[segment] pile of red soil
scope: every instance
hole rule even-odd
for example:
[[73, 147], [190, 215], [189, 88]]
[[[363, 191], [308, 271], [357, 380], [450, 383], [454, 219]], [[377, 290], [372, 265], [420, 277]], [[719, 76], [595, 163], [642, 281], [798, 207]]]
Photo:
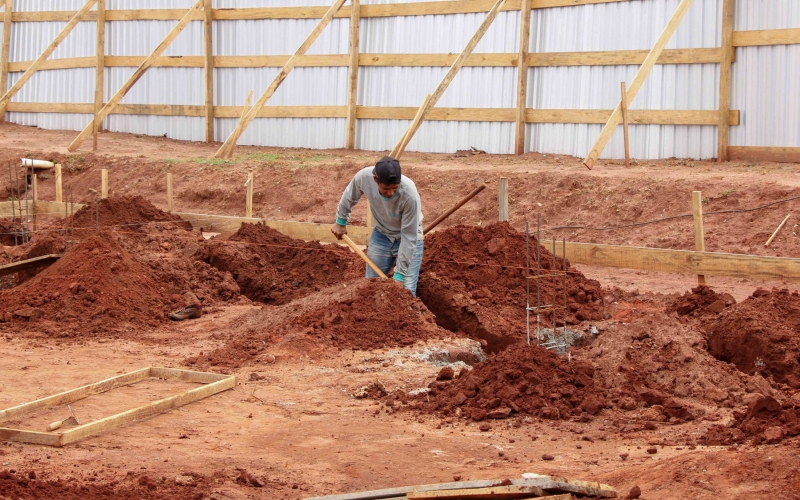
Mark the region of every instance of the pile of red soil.
[[[143, 225], [153, 222], [168, 222], [174, 224], [175, 228], [191, 229], [191, 224], [177, 216], [156, 208], [152, 203], [140, 196], [117, 196], [100, 200], [98, 205], [91, 203], [76, 212], [64, 222], [66, 228], [95, 228], [99, 222], [100, 228], [112, 228], [121, 232], [144, 232]], [[83, 237], [85, 233], [81, 232], [77, 236]]]
[[[30, 241], [24, 245], [20, 245], [14, 248], [14, 253], [18, 256], [14, 260], [19, 261], [52, 254], [62, 254], [66, 251], [67, 245], [66, 241], [62, 232], [54, 230], [46, 230], [34, 234]], [[35, 268], [17, 273], [17, 283], [22, 283], [43, 271], [46, 267]]]
[[718, 314], [736, 303], [735, 298], [731, 295], [727, 293], [719, 294], [707, 286], [701, 285], [692, 289], [672, 302], [667, 308], [668, 312], [675, 312], [681, 316], [691, 315], [696, 316], [714, 314]]
[[289, 237], [263, 224], [243, 224], [239, 231], [226, 240], [207, 240], [201, 247], [195, 256], [220, 270], [230, 272], [240, 287], [243, 294], [252, 300], [272, 305], [282, 305], [332, 285], [364, 275], [364, 266], [350, 250], [336, 245], [323, 245], [317, 242], [307, 242]]
[[7, 246], [12, 246], [20, 244], [21, 241], [18, 237], [15, 241], [14, 232], [19, 230], [19, 224], [15, 224], [10, 220], [0, 220], [0, 245]]
[[765, 377], [772, 377], [775, 381], [788, 384], [796, 389], [800, 387], [800, 293], [774, 289], [770, 291], [759, 289], [744, 301], [726, 310], [712, 321], [707, 322], [704, 326], [708, 338], [709, 350], [716, 358], [733, 364], [741, 371], [748, 374], [758, 373]]
[[166, 317], [168, 302], [164, 295], [164, 288], [148, 267], [136, 261], [116, 240], [113, 233], [101, 233], [84, 239], [80, 244], [70, 250], [58, 261], [32, 279], [13, 289], [0, 291], [0, 309], [5, 321], [49, 321], [52, 327], [46, 330], [59, 329], [64, 336], [89, 335], [104, 332], [120, 332], [134, 325], [156, 325]]
[[727, 445], [743, 442], [747, 440], [754, 444], [776, 444], [786, 438], [800, 435], [800, 404], [790, 400], [781, 403], [771, 396], [762, 396], [750, 402], [746, 412], [734, 410], [733, 415], [735, 422], [731, 427], [716, 425], [709, 429], [705, 435], [701, 437], [700, 443], [707, 445]]
[[[516, 344], [476, 365], [472, 371], [462, 370], [455, 380], [436, 380], [429, 385], [429, 391], [410, 405], [419, 410], [447, 415], [465, 415], [474, 420], [506, 418], [515, 414], [531, 415], [556, 420], [584, 414], [595, 415], [608, 405], [605, 395], [596, 389], [594, 381], [595, 367], [587, 361], [569, 360], [541, 347]], [[445, 368], [438, 378], [449, 378], [453, 373]]]
[[[462, 331], [469, 335], [487, 341], [489, 352], [496, 352], [511, 344], [526, 339], [526, 252], [525, 235], [515, 230], [507, 223], [497, 223], [484, 227], [458, 226], [430, 234], [426, 237], [423, 263], [418, 290], [421, 299], [436, 316], [440, 325], [453, 331]], [[598, 282], [586, 278], [567, 264], [567, 312], [563, 311], [564, 297], [564, 278], [560, 271], [565, 263], [542, 246], [541, 253], [541, 304], [554, 304], [561, 307], [556, 314], [556, 324], [563, 324], [565, 317], [568, 324], [575, 324], [585, 320], [603, 319], [601, 286]], [[530, 237], [532, 275], [536, 274], [536, 238]], [[552, 312], [542, 313], [542, 322], [546, 327], [553, 324]], [[536, 306], [536, 279], [531, 279], [531, 305]]]

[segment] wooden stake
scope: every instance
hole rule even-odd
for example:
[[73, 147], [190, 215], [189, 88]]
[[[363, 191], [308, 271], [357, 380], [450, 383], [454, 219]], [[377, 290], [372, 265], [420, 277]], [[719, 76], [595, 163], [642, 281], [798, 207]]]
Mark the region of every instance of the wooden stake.
[[517, 97], [516, 120], [515, 151], [516, 155], [521, 155], [525, 153], [525, 135], [526, 123], [525, 116], [527, 104], [527, 91], [529, 67], [530, 24], [531, 18], [531, 0], [522, 0], [520, 15], [520, 40], [517, 64]]
[[[638, 71], [626, 93], [627, 103], [630, 104], [636, 96], [664, 48], [671, 38], [684, 16], [694, 0], [682, 0]], [[618, 105], [607, 122], [593, 147], [584, 161], [587, 168], [591, 169], [610, 140], [621, 119], [621, 105]]]
[[387, 279], [387, 275], [360, 249], [356, 245], [346, 234], [341, 237], [349, 247], [377, 274], [380, 278]]
[[[12, 0], [4, 0], [3, 30], [2, 51], [0, 58], [0, 94], [4, 94], [7, 90], [10, 50], [10, 46], [12, 23]], [[5, 122], [5, 114], [4, 110], [0, 110], [0, 122]]]
[[787, 215], [776, 229], [769, 238], [765, 244], [765, 247], [769, 246], [769, 245], [788, 220], [791, 214], [787, 214]]
[[254, 174], [252, 170], [248, 170], [248, 178], [245, 184], [247, 189], [246, 196], [246, 217], [251, 218], [253, 211], [253, 204], [254, 182]]
[[629, 131], [628, 128], [628, 107], [626, 93], [626, 87], [625, 82], [621, 82], [621, 107], [623, 127], [624, 137], [624, 145], [625, 163], [626, 167], [630, 167]]
[[108, 169], [101, 169], [101, 198], [104, 199], [108, 198], [109, 191], [108, 190]]
[[213, 48], [213, 17], [212, 0], [204, 0], [204, 46], [205, 68], [205, 109], [206, 131], [206, 142], [214, 142], [214, 114], [213, 91], [214, 71]]
[[[97, 114], [98, 120], [104, 120], [106, 116], [112, 112], [132, 87], [156, 61], [156, 60], [183, 30], [193, 18], [195, 13], [202, 7], [204, 0], [198, 0], [196, 4], [190, 9], [186, 13], [177, 24], [167, 35], [151, 54], [141, 64], [110, 100]], [[94, 122], [90, 122], [69, 146], [68, 150], [73, 153], [92, 131]], [[90, 0], [91, 4], [97, 0]]]
[[98, 120], [98, 113], [102, 109], [104, 102], [104, 86], [105, 50], [105, 0], [98, 0], [97, 7], [96, 66], [95, 97], [95, 105], [93, 127], [93, 151], [97, 151], [97, 145], [98, 133], [102, 127], [102, 120]]
[[357, 118], [356, 120], [359, 55], [360, 8], [360, 0], [351, 0], [350, 34], [349, 55], [350, 53], [349, 76], [348, 102], [346, 131], [346, 149], [355, 149], [356, 129]]
[[719, 114], [718, 141], [718, 147], [717, 162], [728, 161], [729, 130], [730, 124], [728, 114], [731, 98], [731, 68], [733, 53], [732, 40], [733, 36], [734, 22], [735, 0], [723, 0], [722, 23], [722, 41], [721, 48], [722, 54], [720, 69]]
[[241, 135], [257, 116], [259, 112], [264, 106], [295, 66], [297, 62], [298, 57], [304, 54], [317, 38], [322, 31], [327, 26], [346, 0], [337, 0], [328, 10], [317, 25], [298, 49], [289, 59], [279, 72], [270, 85], [264, 92], [253, 107], [242, 119], [214, 156], [217, 158], [230, 158], [238, 140]]
[[173, 195], [173, 177], [172, 173], [167, 173], [167, 202], [168, 212], [172, 212], [174, 208]]
[[[692, 191], [692, 206], [694, 222], [696, 249], [699, 252], [705, 252], [703, 221], [702, 196], [700, 191]], [[706, 285], [706, 279], [704, 275], [697, 275], [698, 281], [698, 285]]]
[[55, 176], [56, 202], [63, 202], [63, 189], [62, 166], [59, 164], [55, 164]]
[[499, 207], [499, 221], [502, 222], [509, 220], [508, 208], [509, 210], [508, 201], [508, 178], [502, 177], [499, 180], [499, 193], [498, 197]]
[[476, 32], [467, 44], [465, 48], [453, 63], [448, 71], [440, 83], [435, 90], [425, 101], [418, 112], [419, 120], [415, 119], [397, 145], [390, 156], [396, 159], [399, 159], [407, 145], [413, 137], [420, 125], [430, 110], [435, 106], [439, 99], [463, 65], [466, 60], [489, 28], [500, 10], [506, 2], [506, 0], [497, 0]]

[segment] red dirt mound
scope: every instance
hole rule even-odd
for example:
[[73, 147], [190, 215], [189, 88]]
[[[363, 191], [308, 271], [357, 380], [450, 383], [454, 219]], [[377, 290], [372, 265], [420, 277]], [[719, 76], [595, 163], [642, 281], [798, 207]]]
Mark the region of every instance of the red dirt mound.
[[[495, 352], [524, 339], [526, 334], [526, 278], [525, 274], [526, 254], [525, 235], [515, 230], [507, 223], [497, 223], [484, 227], [458, 226], [426, 236], [424, 257], [418, 292], [419, 296], [436, 316], [440, 325], [453, 331], [461, 331], [488, 342], [488, 352]], [[579, 271], [571, 270], [568, 263], [566, 323], [573, 324], [586, 320], [603, 319], [601, 286], [597, 281], [587, 279]], [[563, 274], [549, 272], [554, 268], [560, 271], [562, 267], [562, 258], [554, 258], [542, 245], [541, 250], [541, 269], [545, 277], [541, 279], [541, 304], [564, 305], [564, 285]], [[536, 238], [530, 238], [532, 276], [536, 274]], [[536, 306], [536, 279], [531, 279], [531, 305]], [[543, 325], [553, 325], [552, 312], [542, 314]], [[564, 310], [558, 309], [555, 324], [564, 324]]]
[[64, 336], [87, 335], [125, 330], [133, 325], [156, 324], [166, 318], [167, 302], [163, 295], [163, 288], [148, 267], [136, 261], [115, 239], [114, 233], [101, 233], [87, 238], [47, 269], [25, 283], [11, 290], [0, 291], [0, 298], [5, 320], [42, 320], [51, 322], [51, 328], [41, 327], [46, 331], [60, 330]]
[[506, 418], [516, 413], [557, 420], [585, 414], [595, 415], [608, 405], [605, 395], [595, 389], [594, 379], [595, 369], [591, 362], [576, 360], [569, 361], [541, 347], [516, 344], [476, 365], [471, 372], [464, 370], [453, 380], [441, 380], [430, 383], [428, 394], [422, 394], [411, 406], [419, 410], [447, 415], [466, 415], [475, 420]]
[[705, 435], [701, 437], [700, 443], [707, 445], [729, 445], [733, 443], [740, 443], [749, 439], [752, 444], [777, 444], [785, 438], [800, 435], [800, 405], [790, 400], [786, 401], [782, 404], [770, 396], [763, 396], [752, 401], [745, 412], [737, 411], [732, 412], [736, 423], [731, 427], [725, 427], [721, 425], [716, 425], [709, 429]]
[[734, 297], [727, 293], [719, 294], [707, 286], [701, 285], [692, 289], [672, 302], [667, 308], [668, 312], [675, 312], [680, 316], [691, 315], [696, 316], [721, 313], [725, 308], [735, 304], [736, 302]]
[[744, 301], [726, 310], [715, 319], [703, 325], [707, 334], [710, 352], [718, 359], [732, 363], [743, 372], [749, 374], [757, 373], [796, 388], [800, 388], [800, 293], [774, 289], [770, 291], [759, 289]]
[[139, 232], [143, 231], [142, 225], [152, 222], [169, 222], [174, 223], [176, 228], [191, 229], [191, 224], [177, 216], [160, 210], [147, 200], [140, 196], [117, 196], [100, 200], [98, 207], [93, 202], [79, 210], [63, 223], [69, 228], [96, 228], [98, 215], [100, 228], [114, 227], [117, 231], [126, 232], [135, 231]]
[[19, 232], [19, 224], [16, 224], [10, 220], [0, 220], [0, 245], [9, 246], [20, 245], [21, 241], [18, 237], [15, 241], [14, 235], [15, 231]]
[[307, 242], [289, 237], [263, 224], [243, 224], [237, 233], [226, 241], [208, 240], [199, 249], [197, 257], [221, 271], [229, 271], [240, 286], [242, 293], [252, 300], [274, 305], [281, 305], [313, 293], [323, 288], [364, 275], [364, 266], [350, 250], [336, 245], [323, 245], [317, 242]]
[[[20, 261], [51, 254], [63, 254], [66, 250], [67, 246], [66, 241], [62, 232], [54, 231], [44, 231], [35, 234], [28, 243], [15, 247], [13, 252], [19, 256], [15, 260]], [[24, 271], [17, 273], [17, 283], [22, 283], [28, 280], [45, 269], [45, 266], [40, 268]]]

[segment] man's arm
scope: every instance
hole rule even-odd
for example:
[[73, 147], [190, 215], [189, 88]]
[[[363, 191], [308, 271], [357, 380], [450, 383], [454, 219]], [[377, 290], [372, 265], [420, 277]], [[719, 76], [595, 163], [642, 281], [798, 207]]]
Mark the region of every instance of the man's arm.
[[336, 220], [332, 227], [331, 231], [335, 235], [337, 239], [342, 239], [343, 234], [347, 234], [346, 226], [351, 214], [352, 209], [360, 199], [363, 194], [361, 186], [361, 178], [357, 173], [344, 190], [337, 209]]
[[416, 249], [418, 238], [418, 230], [420, 222], [420, 210], [417, 200], [410, 198], [403, 208], [401, 223], [401, 243], [398, 252], [395, 268], [395, 272], [393, 277], [395, 280], [402, 281], [408, 272], [412, 258]]

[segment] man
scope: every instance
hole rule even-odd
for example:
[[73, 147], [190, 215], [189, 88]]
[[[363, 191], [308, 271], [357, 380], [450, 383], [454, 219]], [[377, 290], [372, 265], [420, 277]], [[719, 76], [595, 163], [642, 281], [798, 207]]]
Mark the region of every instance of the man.
[[[346, 226], [352, 210], [363, 194], [370, 203], [370, 207], [375, 225], [369, 241], [367, 255], [385, 274], [389, 275], [390, 270], [394, 266], [393, 279], [400, 282], [415, 296], [418, 279], [423, 253], [423, 236], [421, 204], [419, 195], [412, 180], [402, 175], [399, 161], [386, 155], [373, 167], [367, 167], [359, 171], [349, 183], [342, 196], [337, 211], [336, 221], [331, 230], [338, 240], [347, 232]], [[367, 265], [366, 270], [366, 278], [378, 278], [377, 274]]]

